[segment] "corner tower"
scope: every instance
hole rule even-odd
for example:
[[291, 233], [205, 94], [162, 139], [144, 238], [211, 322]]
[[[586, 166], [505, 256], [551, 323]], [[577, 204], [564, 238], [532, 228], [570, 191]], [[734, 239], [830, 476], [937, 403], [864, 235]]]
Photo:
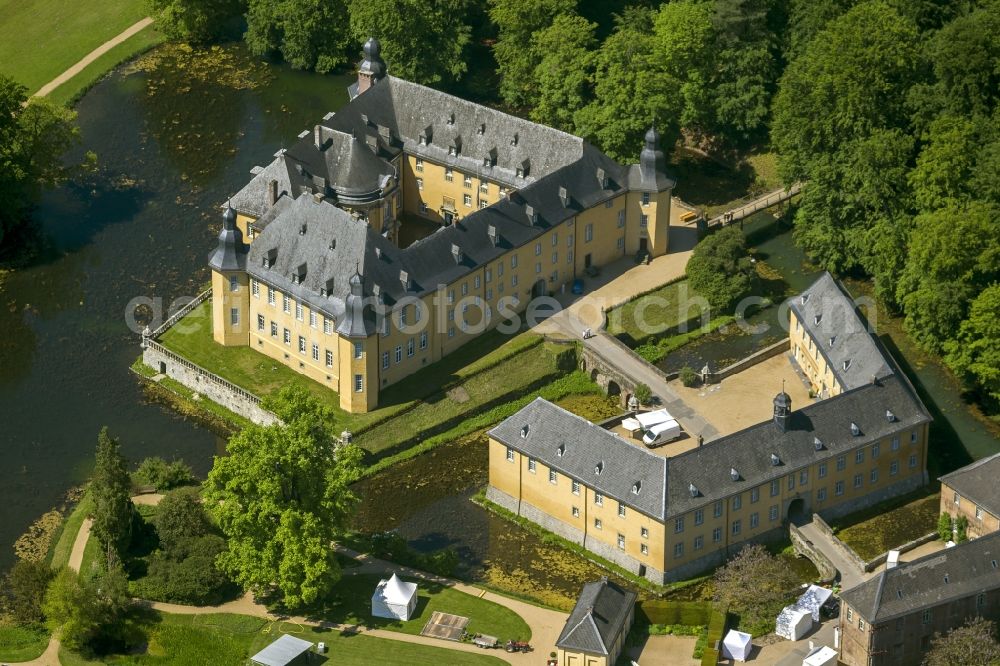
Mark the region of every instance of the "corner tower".
[[631, 250], [655, 257], [666, 253], [669, 247], [669, 228], [671, 213], [671, 194], [676, 181], [668, 175], [666, 169], [666, 158], [660, 147], [660, 135], [654, 127], [650, 127], [644, 138], [644, 146], [640, 154], [639, 164], [631, 167], [629, 179], [629, 196], [630, 208], [636, 212], [634, 216], [638, 221], [633, 227]]
[[348, 91], [352, 100], [376, 84], [386, 76], [386, 66], [380, 54], [380, 43], [376, 38], [370, 37], [363, 46], [364, 59], [358, 65], [358, 79], [356, 83], [349, 87]]
[[367, 412], [375, 408], [378, 402], [379, 387], [377, 377], [378, 340], [374, 333], [374, 319], [365, 303], [364, 281], [358, 269], [349, 281], [351, 291], [345, 300], [345, 312], [337, 328], [339, 339], [338, 357], [340, 361], [339, 374], [339, 391], [341, 408], [351, 413]]
[[209, 257], [209, 265], [212, 271], [212, 312], [213, 338], [217, 343], [227, 346], [249, 345], [250, 322], [249, 303], [249, 283], [246, 268], [247, 246], [243, 241], [243, 234], [236, 225], [236, 212], [228, 203], [223, 216], [223, 228], [218, 237], [218, 245]]

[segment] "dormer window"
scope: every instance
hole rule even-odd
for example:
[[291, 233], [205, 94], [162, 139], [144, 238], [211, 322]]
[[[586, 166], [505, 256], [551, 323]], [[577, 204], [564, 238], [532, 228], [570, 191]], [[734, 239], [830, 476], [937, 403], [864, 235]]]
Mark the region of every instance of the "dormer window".
[[814, 447], [816, 451], [821, 451], [823, 448], [823, 443], [821, 439], [815, 436], [814, 441]]
[[331, 251], [336, 249], [336, 239], [331, 239], [328, 248]]
[[602, 189], [607, 189], [608, 185], [608, 179], [606, 173], [603, 168], [598, 168], [596, 174], [597, 172], [597, 178], [599, 182]]
[[853, 436], [859, 436], [861, 433], [860, 427], [854, 422], [852, 422], [850, 426], [851, 432]]
[[334, 278], [329, 278], [321, 289], [321, 296], [325, 297], [329, 297], [333, 295], [334, 287]]
[[306, 274], [306, 264], [304, 263], [299, 265], [291, 277], [293, 284], [300, 284], [304, 281]]
[[890, 410], [886, 410], [886, 418], [888, 422], [894, 422], [896, 421], [896, 417], [892, 411]]
[[699, 493], [699, 491], [697, 487], [692, 483], [690, 484], [689, 485], [689, 492], [691, 497], [693, 498], [698, 497]]
[[559, 187], [559, 198], [561, 203], [563, 207], [569, 207], [570, 199], [568, 191], [565, 187]]
[[805, 304], [806, 304], [809, 299], [810, 294], [803, 294], [800, 299], [800, 303], [804, 305]]
[[525, 206], [525, 212], [528, 218], [529, 222], [533, 225], [537, 224], [538, 220], [538, 215], [533, 206], [532, 207], [530, 204]]
[[302, 224], [301, 226], [300, 224], [299, 234], [300, 236], [304, 236], [306, 234], [307, 230], [307, 226], [306, 224]]
[[557, 457], [561, 457], [564, 455], [565, 449], [565, 444], [560, 444], [558, 448], [557, 449]]
[[739, 481], [740, 479], [740, 475], [738, 471], [734, 468], [731, 468], [730, 473], [731, 479], [734, 481]]
[[273, 248], [275, 249], [268, 250], [264, 255], [262, 259], [263, 263], [263, 267], [268, 269], [274, 266], [276, 262], [277, 256], [277, 248]]
[[595, 474], [599, 476], [603, 471], [604, 467], [604, 461], [600, 461], [595, 467]]
[[418, 145], [422, 146], [426, 146], [427, 144], [427, 138], [425, 135], [421, 134], [418, 139]]
[[829, 338], [829, 346], [831, 349], [834, 345], [836, 340], [836, 336], [834, 336]]
[[519, 167], [517, 167], [515, 173], [516, 173], [516, 177], [521, 178], [525, 177], [524, 176], [524, 172], [523, 168]]
[[633, 494], [637, 495], [640, 493], [641, 489], [641, 481], [637, 481], [632, 485], [632, 490]]
[[842, 366], [845, 371], [849, 369], [852, 363], [851, 359], [847, 359], [843, 361], [843, 365]]
[[480, 135], [484, 135], [486, 126], [485, 123], [481, 123], [477, 129], [477, 134]]
[[411, 282], [407, 271], [401, 270], [400, 273], [400, 282], [404, 291], [409, 291], [411, 286]]
[[822, 316], [821, 314], [817, 314], [814, 318], [814, 324], [817, 325], [821, 322]]
[[510, 142], [511, 147], [512, 146], [517, 146], [518, 144], [518, 133], [514, 133]]
[[520, 435], [522, 439], [526, 438], [528, 434], [529, 430], [529, 426], [526, 424], [521, 428]]
[[778, 455], [772, 453], [770, 457], [772, 466], [778, 466], [782, 463]]
[[448, 115], [447, 119], [447, 123], [449, 126], [454, 125], [455, 121], [455, 116], [454, 112], [452, 112]]
[[448, 149], [448, 154], [451, 156], [457, 156], [457, 148], [455, 145], [451, 145]]

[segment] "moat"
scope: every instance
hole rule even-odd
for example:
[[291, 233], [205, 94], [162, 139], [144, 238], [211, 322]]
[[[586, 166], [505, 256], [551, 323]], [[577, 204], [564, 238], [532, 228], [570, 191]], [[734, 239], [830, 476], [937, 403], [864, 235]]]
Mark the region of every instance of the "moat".
[[[51, 248], [35, 266], [8, 275], [0, 297], [0, 398], [4, 427], [0, 442], [6, 463], [0, 467], [0, 570], [12, 563], [11, 543], [36, 517], [59, 502], [66, 489], [84, 481], [90, 472], [97, 432], [104, 424], [123, 441], [125, 455], [135, 462], [148, 455], [183, 458], [202, 476], [225, 444], [220, 437], [162, 405], [147, 401], [128, 367], [138, 354], [139, 335], [128, 326], [129, 303], [136, 298], [159, 299], [165, 309], [173, 300], [198, 294], [209, 275], [204, 261], [218, 231], [220, 203], [247, 181], [251, 167], [262, 164], [306, 127], [345, 102], [348, 77], [322, 76], [257, 64], [236, 47], [228, 47], [198, 62], [164, 49], [160, 61], [120, 69], [92, 89], [77, 106], [83, 141], [73, 158], [90, 149], [98, 154], [101, 172], [89, 182], [69, 185], [47, 194], [37, 216]], [[506, 523], [467, 500], [486, 480], [485, 448], [473, 440], [450, 445], [384, 473], [361, 488], [365, 503], [358, 521], [367, 530], [398, 529], [416, 549], [455, 548], [463, 560], [461, 575], [510, 590], [533, 589], [538, 597], [555, 603], [571, 597], [582, 582], [597, 575], [596, 567]], [[1000, 449], [997, 440], [960, 400], [954, 379], [935, 361], [916, 352], [897, 328], [888, 333], [910, 361], [924, 391], [945, 414], [949, 430], [976, 457]], [[665, 361], [672, 364], [697, 359], [720, 363], [738, 358], [769, 342], [767, 336], [709, 337]], [[753, 244], [795, 289], [809, 283], [812, 274], [786, 232]], [[773, 308], [760, 313], [762, 320], [773, 316]]]

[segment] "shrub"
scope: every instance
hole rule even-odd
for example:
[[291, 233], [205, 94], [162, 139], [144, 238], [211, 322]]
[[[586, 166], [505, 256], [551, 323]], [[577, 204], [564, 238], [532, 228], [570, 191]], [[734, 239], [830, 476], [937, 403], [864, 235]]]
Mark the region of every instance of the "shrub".
[[695, 370], [688, 366], [684, 366], [679, 372], [679, 379], [685, 387], [694, 387], [700, 380], [700, 375]]
[[169, 492], [160, 503], [154, 522], [162, 550], [172, 555], [182, 541], [202, 536], [209, 532], [209, 523], [197, 489], [193, 488], [181, 488]]
[[634, 395], [637, 401], [641, 404], [645, 405], [650, 403], [652, 399], [652, 392], [649, 386], [643, 383], [640, 383], [636, 386]]
[[150, 457], [143, 460], [136, 471], [132, 475], [133, 484], [140, 487], [148, 486], [160, 491], [164, 491], [181, 486], [190, 485], [196, 482], [192, 469], [180, 459], [168, 462], [159, 457]]
[[19, 560], [5, 577], [0, 604], [13, 618], [18, 623], [24, 625], [40, 623], [44, 620], [42, 605], [47, 589], [55, 573], [47, 563]]
[[745, 239], [739, 227], [731, 226], [722, 229], [706, 238], [696, 246], [688, 263], [686, 270], [691, 288], [706, 298], [712, 307], [728, 311], [742, 298], [751, 292], [755, 283], [756, 274], [747, 252]]
[[171, 555], [159, 550], [150, 557], [146, 576], [132, 583], [131, 588], [133, 594], [141, 598], [159, 601], [199, 605], [214, 605], [224, 601], [232, 583], [215, 565], [216, 558], [226, 549], [225, 541], [217, 535], [206, 534], [201, 536], [184, 539], [175, 545]]
[[937, 528], [938, 536], [944, 541], [949, 541], [952, 537], [952, 521], [951, 516], [947, 513], [941, 513], [938, 520]]
[[967, 540], [967, 532], [968, 520], [964, 515], [958, 517], [956, 521], [955, 538], [955, 543], [961, 543]]

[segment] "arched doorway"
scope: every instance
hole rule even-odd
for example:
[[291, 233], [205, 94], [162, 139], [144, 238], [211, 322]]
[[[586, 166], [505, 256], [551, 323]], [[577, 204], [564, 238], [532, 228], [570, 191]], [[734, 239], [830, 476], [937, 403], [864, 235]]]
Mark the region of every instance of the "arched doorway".
[[532, 297], [540, 297], [546, 295], [547, 292], [546, 287], [546, 283], [544, 279], [540, 279], [533, 285], [532, 290]]
[[787, 515], [789, 522], [797, 525], [806, 523], [810, 520], [806, 510], [805, 502], [803, 498], [796, 498], [790, 502], [788, 509]]
[[598, 371], [596, 368], [592, 370], [590, 374], [590, 378], [592, 382], [597, 382], [598, 376]]
[[621, 394], [621, 388], [618, 383], [612, 380], [609, 380], [607, 388], [607, 394], [609, 397], [618, 396]]

